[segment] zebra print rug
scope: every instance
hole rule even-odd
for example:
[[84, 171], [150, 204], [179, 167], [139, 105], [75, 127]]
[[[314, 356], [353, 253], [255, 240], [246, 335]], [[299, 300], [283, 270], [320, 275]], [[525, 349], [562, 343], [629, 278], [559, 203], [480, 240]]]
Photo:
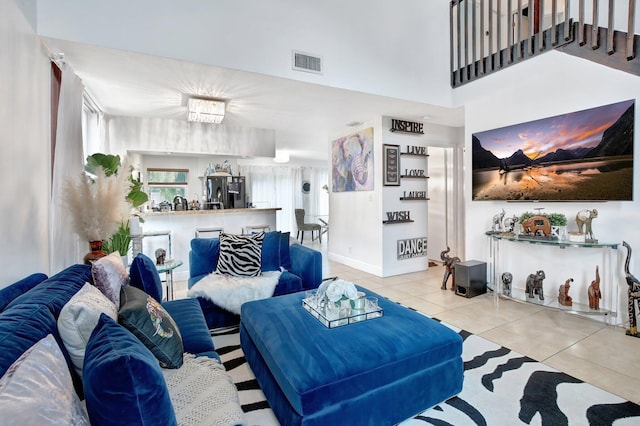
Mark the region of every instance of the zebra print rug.
[[[401, 423], [401, 426], [494, 425], [640, 425], [640, 406], [558, 371], [539, 362], [465, 331], [444, 323], [463, 337], [464, 385], [460, 394]], [[238, 389], [240, 402], [250, 425], [270, 426], [279, 424], [246, 361], [240, 345], [238, 327], [233, 328], [212, 330], [212, 337], [217, 351]]]

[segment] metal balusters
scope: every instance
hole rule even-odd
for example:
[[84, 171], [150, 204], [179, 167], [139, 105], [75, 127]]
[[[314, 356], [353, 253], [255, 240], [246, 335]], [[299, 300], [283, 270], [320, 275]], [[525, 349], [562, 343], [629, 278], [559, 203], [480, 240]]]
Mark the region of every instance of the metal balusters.
[[584, 10], [584, 0], [579, 0], [579, 13], [578, 36], [578, 42], [580, 46], [586, 45], [585, 34]]
[[544, 4], [544, 0], [539, 0], [538, 7], [539, 8], [536, 12], [536, 16], [538, 16], [538, 28], [535, 29], [538, 31], [538, 45], [539, 51], [544, 50], [544, 31], [543, 18]]
[[591, 33], [591, 47], [595, 50], [599, 48], [599, 36], [598, 13], [598, 0], [593, 0], [592, 28]]
[[496, 30], [496, 35], [497, 45], [496, 50], [498, 57], [498, 68], [502, 68], [503, 65], [501, 49], [502, 50], [501, 24], [502, 21], [501, 16], [501, 7], [502, 1], [498, 0], [497, 3]]
[[615, 52], [614, 39], [614, 30], [615, 32], [614, 23], [614, 0], [609, 0], [608, 22], [607, 41], [607, 52], [610, 56]]
[[514, 25], [512, 20], [512, 16], [511, 12], [512, 8], [512, 0], [507, 0], [507, 24], [508, 22], [507, 31], [507, 36], [508, 58], [508, 63], [513, 63], [513, 39]]
[[451, 84], [455, 87], [456, 79], [456, 74], [454, 66], [454, 27], [453, 12], [454, 4], [453, 0], [450, 4], [450, 15], [449, 13], [450, 19], [450, 48], [450, 68], [452, 75]]
[[535, 27], [534, 20], [535, 22], [534, 15], [534, 0], [529, 0], [528, 3], [529, 25], [529, 52], [532, 56], [534, 53], [534, 37]]
[[626, 41], [626, 59], [631, 60], [635, 58], [634, 42], [635, 34], [635, 12], [636, 0], [629, 0], [628, 15], [628, 23]]
[[494, 32], [493, 27], [493, 21], [492, 4], [493, 0], [489, 0], [488, 15], [488, 31], [489, 35], [488, 40], [488, 44], [489, 48], [488, 55], [490, 62], [489, 70], [492, 71], [495, 69], [494, 64], [494, 58], [493, 51], [494, 53], [493, 44], [493, 36]]
[[476, 11], [475, 0], [472, 5], [472, 77], [474, 78], [478, 76], [477, 70], [478, 70], [476, 62], [477, 60], [476, 50], [477, 42]]
[[522, 0], [518, 0], [518, 9], [517, 32], [516, 43], [517, 45], [517, 58], [520, 59], [522, 58]]
[[486, 74], [486, 70], [485, 49], [484, 50], [485, 43], [485, 28], [484, 24], [485, 6], [485, 0], [480, 0], [480, 57], [481, 73], [482, 75]]
[[570, 4], [569, 0], [565, 0], [564, 12], [565, 16], [564, 25], [564, 40], [566, 41], [570, 40]]
[[556, 16], [557, 12], [557, 0], [552, 0], [551, 27], [550, 32], [551, 30], [551, 44], [552, 46], [556, 46], [558, 41], [557, 40]]

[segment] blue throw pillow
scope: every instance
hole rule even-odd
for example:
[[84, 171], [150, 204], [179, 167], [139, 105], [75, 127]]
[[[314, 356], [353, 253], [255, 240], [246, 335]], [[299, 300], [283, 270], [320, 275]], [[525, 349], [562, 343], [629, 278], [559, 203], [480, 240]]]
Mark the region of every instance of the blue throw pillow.
[[91, 424], [100, 425], [120, 424], [125, 425], [178, 425], [163, 375], [155, 357], [137, 338], [106, 315], [102, 314], [87, 344], [83, 374], [84, 390], [87, 409]]
[[162, 282], [154, 262], [147, 256], [139, 252], [134, 259], [131, 265], [129, 273], [130, 279], [130, 285], [142, 290], [156, 300], [161, 302], [163, 293], [162, 286]]
[[261, 268], [262, 272], [275, 271], [280, 271], [280, 231], [270, 231], [265, 234], [262, 245], [261, 260]]
[[189, 267], [191, 277], [208, 274], [214, 271], [218, 262], [220, 247], [220, 242], [219, 238], [193, 238], [191, 242], [190, 262]]
[[181, 334], [175, 322], [167, 311], [153, 298], [137, 288], [130, 286], [123, 286], [121, 294], [121, 305], [118, 314], [118, 321], [143, 343], [153, 354], [163, 368], [178, 368], [182, 366], [184, 349]]
[[290, 232], [283, 233], [280, 234], [280, 264], [285, 270], [290, 271], [292, 266], [291, 263], [289, 248], [290, 242]]

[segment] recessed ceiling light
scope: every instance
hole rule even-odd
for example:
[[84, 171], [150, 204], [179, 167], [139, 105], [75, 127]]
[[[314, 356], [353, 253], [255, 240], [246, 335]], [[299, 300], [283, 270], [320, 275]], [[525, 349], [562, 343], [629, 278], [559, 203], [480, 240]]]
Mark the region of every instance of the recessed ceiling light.
[[353, 121], [346, 124], [349, 127], [356, 127], [361, 125], [365, 123], [358, 121]]

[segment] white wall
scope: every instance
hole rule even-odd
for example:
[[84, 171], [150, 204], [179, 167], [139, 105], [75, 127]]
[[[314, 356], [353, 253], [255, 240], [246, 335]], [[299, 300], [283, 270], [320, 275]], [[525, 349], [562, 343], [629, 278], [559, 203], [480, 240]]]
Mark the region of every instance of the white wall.
[[[391, 117], [380, 117], [352, 130], [356, 132], [369, 127], [374, 127], [374, 191], [330, 192], [330, 217], [329, 258], [382, 277], [424, 270], [428, 269], [428, 256], [397, 260], [397, 243], [399, 239], [430, 237], [428, 229], [431, 201], [399, 201], [404, 192], [426, 190], [428, 198], [431, 185], [444, 186], [442, 180], [427, 181], [404, 179], [400, 186], [383, 186], [383, 167], [382, 150], [383, 144], [400, 145], [402, 152], [406, 152], [408, 146], [434, 146], [451, 148], [452, 154], [451, 163], [457, 170], [451, 173], [449, 208], [450, 219], [449, 226], [451, 246], [454, 251], [461, 245], [463, 232], [459, 227], [458, 207], [461, 203], [462, 185], [461, 168], [457, 167], [461, 159], [458, 152], [462, 150], [463, 139], [461, 130], [427, 123], [423, 126], [425, 135], [415, 135], [390, 132]], [[382, 221], [387, 219], [386, 212], [410, 210], [413, 223], [383, 225]], [[400, 161], [401, 170], [410, 169], [424, 169], [429, 176], [428, 160], [417, 157], [403, 156]], [[434, 208], [444, 210], [444, 206], [436, 204]], [[345, 136], [337, 134], [334, 139]]]
[[[465, 198], [466, 259], [488, 260], [489, 256], [489, 244], [484, 232], [490, 229], [492, 216], [504, 208], [508, 216], [541, 207], [547, 212], [565, 213], [569, 220], [569, 230], [576, 230], [575, 215], [578, 210], [597, 208], [600, 216], [593, 221], [593, 229], [599, 241], [620, 243], [625, 240], [636, 249], [631, 265], [637, 276], [640, 265], [640, 234], [634, 228], [640, 209], [640, 173], [638, 148], [634, 154], [634, 202], [579, 203], [518, 203], [471, 201], [471, 148], [471, 134], [477, 132], [599, 106], [640, 97], [640, 79], [636, 76], [598, 65], [582, 59], [554, 51], [524, 62], [455, 90], [456, 101], [466, 106], [465, 144], [467, 148], [465, 155]], [[534, 259], [539, 270], [547, 267], [549, 294], [555, 298], [558, 285], [569, 277], [576, 276], [584, 287], [593, 279], [595, 265], [600, 262], [598, 255], [586, 249], [578, 251], [542, 250], [535, 246], [511, 248], [504, 255], [526, 260]], [[619, 320], [626, 318], [626, 287], [622, 267], [626, 250], [619, 248], [613, 284], [617, 285], [621, 299]], [[535, 272], [536, 266], [529, 264], [529, 271], [521, 271], [521, 275]], [[580, 292], [577, 281], [571, 292]], [[513, 267], [517, 269], [525, 269], [521, 264]], [[636, 106], [636, 124], [638, 121], [638, 110]], [[635, 140], [639, 136], [636, 125]]]
[[[179, 2], [168, 0], [111, 0], [107, 2], [79, 0], [38, 0], [38, 33], [45, 36], [202, 63], [399, 98], [427, 102], [435, 105], [450, 106], [451, 96], [449, 87], [448, 2], [416, 0], [379, 1], [363, 0], [272, 0], [264, 1], [242, 0], [184, 0]], [[323, 57], [324, 74], [320, 75], [292, 70], [292, 49]]]
[[49, 245], [48, 226], [50, 186], [50, 118], [49, 114], [50, 84], [50, 65], [41, 43], [14, 0], [0, 1], [0, 67], [2, 74], [0, 82], [0, 157], [2, 164], [0, 168], [0, 179], [3, 183], [3, 194], [0, 209], [2, 243], [0, 245], [0, 288], [34, 272], [49, 272]]

